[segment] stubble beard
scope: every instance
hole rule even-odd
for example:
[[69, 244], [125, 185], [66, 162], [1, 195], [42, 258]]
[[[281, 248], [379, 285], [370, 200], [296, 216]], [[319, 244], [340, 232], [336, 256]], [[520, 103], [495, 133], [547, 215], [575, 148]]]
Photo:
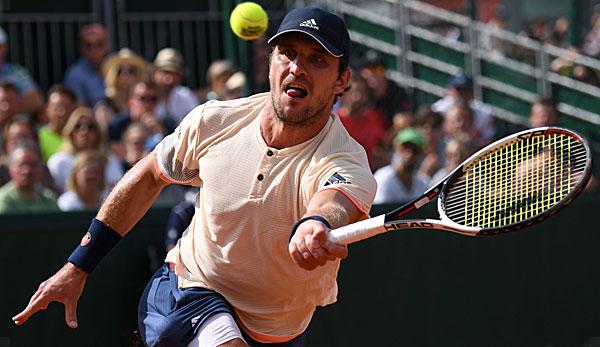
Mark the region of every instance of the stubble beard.
[[319, 104], [314, 107], [308, 107], [306, 110], [287, 115], [284, 111], [278, 98], [271, 92], [271, 99], [273, 108], [278, 119], [280, 121], [284, 124], [289, 126], [302, 127], [308, 127], [317, 122], [319, 118], [324, 111], [328, 106], [328, 102], [323, 102]]

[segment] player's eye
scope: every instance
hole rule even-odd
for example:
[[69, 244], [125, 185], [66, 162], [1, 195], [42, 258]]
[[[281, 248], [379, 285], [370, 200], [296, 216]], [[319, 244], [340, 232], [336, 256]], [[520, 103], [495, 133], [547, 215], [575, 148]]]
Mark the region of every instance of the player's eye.
[[313, 54], [312, 56], [311, 54], [311, 61], [315, 66], [322, 67], [326, 65], [327, 63], [323, 56], [317, 54]]
[[290, 60], [294, 60], [296, 58], [297, 54], [298, 53], [294, 50], [289, 48], [283, 50], [283, 54]]

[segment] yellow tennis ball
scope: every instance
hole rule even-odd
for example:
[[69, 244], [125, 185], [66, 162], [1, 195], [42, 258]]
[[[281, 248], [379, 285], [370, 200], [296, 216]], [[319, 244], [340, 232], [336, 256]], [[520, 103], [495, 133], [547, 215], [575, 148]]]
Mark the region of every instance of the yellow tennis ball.
[[268, 18], [267, 14], [261, 6], [253, 2], [244, 2], [237, 5], [232, 12], [230, 18], [230, 25], [233, 32], [239, 37], [245, 40], [253, 40], [261, 36], [266, 31], [268, 24]]

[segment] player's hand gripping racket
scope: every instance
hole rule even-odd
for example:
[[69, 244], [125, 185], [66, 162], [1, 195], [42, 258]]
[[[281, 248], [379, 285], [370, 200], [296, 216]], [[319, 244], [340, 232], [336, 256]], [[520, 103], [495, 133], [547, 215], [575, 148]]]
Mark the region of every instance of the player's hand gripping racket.
[[[333, 230], [329, 233], [329, 240], [337, 243], [348, 244], [389, 231], [418, 228], [443, 230], [468, 235], [495, 235], [517, 230], [542, 221], [570, 203], [584, 188], [591, 175], [591, 154], [588, 144], [579, 134], [563, 128], [543, 127], [519, 132], [492, 143], [474, 154], [441, 181], [427, 191], [420, 197], [389, 213], [355, 223]], [[429, 219], [402, 220], [398, 218], [428, 203], [439, 195], [438, 208], [440, 220]]]

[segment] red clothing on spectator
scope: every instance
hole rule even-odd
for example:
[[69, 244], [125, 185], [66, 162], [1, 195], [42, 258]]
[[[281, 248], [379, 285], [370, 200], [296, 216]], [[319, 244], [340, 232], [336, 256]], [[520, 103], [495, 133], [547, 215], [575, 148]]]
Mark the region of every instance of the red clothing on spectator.
[[335, 111], [342, 123], [350, 134], [358, 143], [364, 147], [368, 158], [369, 163], [372, 168], [373, 152], [386, 138], [387, 133], [384, 120], [382, 114], [372, 109], [365, 109], [359, 116], [349, 116], [346, 109], [342, 108]]

